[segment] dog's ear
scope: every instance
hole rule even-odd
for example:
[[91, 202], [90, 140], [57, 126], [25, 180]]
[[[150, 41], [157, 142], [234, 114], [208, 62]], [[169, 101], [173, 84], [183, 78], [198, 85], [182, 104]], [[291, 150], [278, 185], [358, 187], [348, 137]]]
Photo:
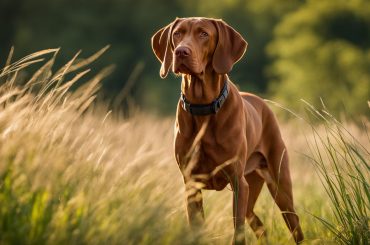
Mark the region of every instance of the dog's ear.
[[212, 64], [215, 71], [220, 74], [225, 74], [231, 71], [234, 64], [242, 57], [246, 50], [248, 44], [247, 43], [240, 34], [222, 20], [214, 20], [214, 23], [217, 29], [218, 33], [218, 41], [213, 56]]
[[161, 29], [154, 34], [151, 40], [152, 48], [156, 56], [162, 64], [161, 66], [160, 73], [161, 78], [165, 78], [167, 75], [172, 64], [173, 54], [173, 52], [171, 42], [171, 37], [173, 28], [178, 21], [180, 19], [176, 18], [176, 20]]

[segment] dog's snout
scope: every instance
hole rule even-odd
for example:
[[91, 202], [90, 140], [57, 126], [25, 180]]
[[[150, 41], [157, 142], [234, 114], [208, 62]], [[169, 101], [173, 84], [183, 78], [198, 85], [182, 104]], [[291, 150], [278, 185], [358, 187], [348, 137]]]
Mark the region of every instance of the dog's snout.
[[185, 47], [178, 47], [177, 49], [176, 47], [175, 54], [178, 57], [185, 57], [190, 56], [191, 52], [189, 48]]

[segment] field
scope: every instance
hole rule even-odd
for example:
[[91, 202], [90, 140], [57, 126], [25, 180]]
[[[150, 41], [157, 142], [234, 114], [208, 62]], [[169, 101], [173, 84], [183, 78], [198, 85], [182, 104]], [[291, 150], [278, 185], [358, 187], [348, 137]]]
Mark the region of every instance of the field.
[[[229, 187], [220, 192], [205, 191], [204, 201], [206, 220], [205, 226], [195, 234], [187, 226], [183, 181], [173, 155], [173, 129], [174, 117], [161, 118], [138, 111], [131, 111], [130, 117], [124, 117], [117, 112], [107, 110], [103, 103], [94, 102], [95, 95], [99, 88], [100, 81], [107, 71], [102, 72], [78, 89], [71, 91], [70, 87], [84, 75], [85, 66], [98, 57], [100, 53], [85, 60], [74, 59], [59, 70], [51, 72], [57, 50], [45, 50], [30, 56], [3, 69], [0, 74], [0, 78], [7, 80], [0, 89], [0, 244], [229, 244], [233, 234], [232, 215], [232, 194]], [[320, 158], [316, 155], [326, 149], [318, 140], [320, 136], [328, 138], [328, 124], [310, 123], [298, 117], [288, 122], [282, 122], [281, 127], [290, 156], [296, 210], [300, 217], [307, 244], [339, 244], [344, 240], [329, 229], [325, 222], [331, 223], [335, 230], [346, 233], [335, 213], [336, 208], [326, 190], [325, 178], [320, 177]], [[359, 156], [352, 163], [362, 159], [365, 167], [358, 166], [364, 178], [358, 192], [346, 192], [349, 202], [354, 198], [359, 198], [362, 209], [361, 214], [362, 244], [367, 244], [369, 232], [368, 227], [369, 200], [368, 191], [369, 170], [368, 166], [370, 142], [368, 132], [369, 122], [363, 118], [363, 124], [345, 123], [345, 131]], [[254, 209], [267, 227], [268, 241], [258, 242], [248, 226], [246, 232], [250, 244], [294, 244], [279, 211], [265, 187]], [[46, 61], [30, 80], [18, 82], [22, 70], [46, 55], [52, 54], [52, 58]], [[329, 165], [328, 170], [327, 176], [333, 174]], [[64, 80], [67, 75], [75, 74], [68, 80]], [[324, 147], [316, 150], [315, 146]], [[323, 156], [322, 163], [327, 162]]]

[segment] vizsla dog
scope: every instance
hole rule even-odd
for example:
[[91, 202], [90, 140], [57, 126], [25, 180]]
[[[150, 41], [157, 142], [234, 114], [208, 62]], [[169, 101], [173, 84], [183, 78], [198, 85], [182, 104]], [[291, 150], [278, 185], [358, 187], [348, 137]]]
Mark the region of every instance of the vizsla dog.
[[265, 181], [269, 190], [276, 203], [282, 212], [283, 217], [296, 243], [303, 241], [303, 235], [298, 218], [293, 206], [292, 186], [288, 163], [288, 157], [285, 145], [282, 139], [277, 122], [272, 112], [261, 98], [249, 93], [239, 92], [237, 88], [229, 79], [227, 73], [231, 71], [232, 67], [243, 55], [247, 47], [247, 43], [238, 32], [221, 20], [206, 18], [178, 18], [160, 30], [152, 37], [152, 47], [155, 54], [161, 63], [160, 76], [164, 79], [171, 68], [173, 73], [182, 75], [181, 90], [181, 96], [177, 108], [177, 115], [175, 127], [175, 157], [184, 177], [187, 193], [187, 207], [189, 222], [193, 228], [201, 224], [204, 218], [201, 189], [223, 190], [228, 183], [233, 191], [234, 243], [245, 244], [244, 224], [246, 219], [258, 238], [266, 234], [261, 221], [253, 211], [255, 203]]

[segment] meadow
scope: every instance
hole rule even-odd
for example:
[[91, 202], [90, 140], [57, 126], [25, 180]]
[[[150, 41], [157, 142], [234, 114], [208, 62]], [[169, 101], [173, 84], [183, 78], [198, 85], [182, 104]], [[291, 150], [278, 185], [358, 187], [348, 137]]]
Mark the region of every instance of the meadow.
[[[230, 244], [233, 235], [232, 214], [232, 194], [229, 187], [222, 191], [205, 191], [204, 202], [206, 221], [204, 228], [195, 233], [188, 228], [185, 209], [184, 185], [173, 154], [173, 131], [174, 117], [163, 118], [136, 110], [131, 110], [130, 116], [124, 116], [118, 111], [110, 111], [104, 103], [95, 100], [101, 81], [109, 72], [109, 68], [103, 70], [90, 80], [76, 89], [71, 89], [89, 70], [88, 65], [96, 59], [104, 50], [86, 59], [76, 56], [62, 68], [52, 67], [59, 50], [51, 49], [38, 52], [13, 63], [9, 57], [6, 67], [0, 71], [0, 77], [4, 82], [0, 88], [0, 244]], [[339, 122], [325, 111], [320, 111], [307, 105], [308, 116], [292, 116], [291, 121], [281, 122], [282, 133], [288, 147], [296, 208], [306, 240], [304, 244], [368, 244], [369, 240], [369, 122], [366, 118], [360, 119], [361, 123]], [[266, 241], [257, 241], [251, 229], [247, 225], [246, 232], [249, 244], [290, 244], [294, 243], [277, 207], [265, 186], [255, 208], [267, 228], [268, 236]], [[30, 79], [22, 80], [22, 71], [35, 63], [42, 64]], [[283, 110], [272, 103], [276, 110]]]

